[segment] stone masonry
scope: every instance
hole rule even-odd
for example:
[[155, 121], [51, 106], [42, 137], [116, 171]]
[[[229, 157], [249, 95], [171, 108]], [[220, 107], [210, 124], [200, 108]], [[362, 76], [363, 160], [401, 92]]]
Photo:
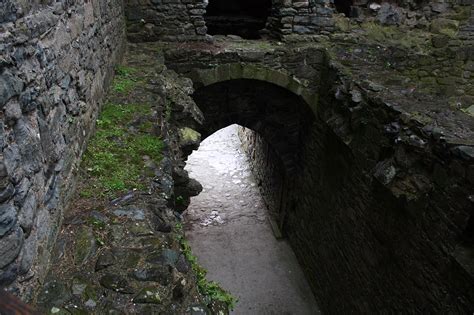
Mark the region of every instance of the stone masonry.
[[[165, 40], [163, 41], [210, 40], [206, 35], [207, 29], [205, 25], [204, 16], [206, 12], [207, 2], [202, 0], [152, 1], [125, 0], [128, 36], [129, 40], [133, 42]], [[331, 17], [333, 13], [330, 0], [324, 0], [320, 2], [308, 2], [308, 0], [296, 0], [292, 1], [282, 0], [274, 0], [270, 15], [267, 21], [266, 31], [276, 38], [291, 34], [316, 34], [320, 32], [334, 30], [334, 24]]]
[[[131, 277], [131, 267], [115, 263], [110, 269], [94, 270], [98, 255], [90, 226], [76, 227], [74, 219], [63, 226], [64, 211], [74, 190], [75, 176], [88, 139], [93, 132], [103, 99], [128, 38], [133, 57], [146, 55], [153, 98], [160, 91], [178, 90], [175, 102], [159, 95], [162, 119], [172, 116], [183, 135], [193, 135], [189, 143], [180, 143], [175, 131], [160, 130], [156, 135], [161, 137], [174, 164], [165, 173], [153, 168], [153, 176], [175, 190], [154, 198], [151, 190], [143, 192], [143, 208], [147, 220], [121, 221], [114, 205], [108, 205], [105, 221], [111, 219], [113, 257], [127, 260], [117, 241], [117, 231], [138, 232], [133, 225], [143, 221], [154, 229], [136, 237], [128, 235], [123, 241], [134, 246], [146, 237], [165, 239], [174, 265], [167, 269], [166, 305], [189, 313], [194, 302], [209, 307], [197, 292], [194, 272], [174, 266], [182, 255], [176, 230], [161, 231], [160, 218], [165, 217], [170, 226], [177, 224], [191, 197], [200, 187], [182, 172], [187, 154], [197, 147], [200, 132], [203, 137], [234, 122], [254, 130], [243, 135], [261, 188], [274, 219], [293, 246], [323, 311], [330, 313], [470, 313], [474, 308], [473, 269], [474, 227], [474, 95], [473, 10], [470, 1], [398, 1], [380, 4], [354, 0], [348, 17], [337, 13], [333, 1], [274, 0], [263, 34], [282, 41], [250, 41], [207, 35], [205, 20], [207, 2], [199, 0], [41, 1], [6, 0], [0, 3], [0, 112], [0, 285], [29, 301], [38, 290], [45, 293], [44, 281], [50, 266], [52, 252], [61, 228], [69, 234], [59, 237], [74, 244], [83, 234], [94, 249], [83, 265], [107, 280], [100, 284], [100, 307], [111, 310], [109, 292], [122, 282], [109, 274], [116, 271], [133, 284], [133, 294], [141, 293], [141, 280]], [[69, 299], [58, 304], [66, 309], [79, 298], [85, 309], [92, 308], [88, 298], [68, 294]], [[82, 261], [61, 279], [66, 292], [74, 291], [72, 280]], [[147, 307], [132, 305], [126, 295], [117, 295], [129, 309], [140, 314]], [[148, 245], [139, 244], [137, 261], [144, 262]], [[39, 305], [50, 310], [57, 303]], [[162, 250], [156, 260], [163, 264]], [[164, 203], [157, 211], [152, 204]], [[165, 304], [150, 307], [156, 311]], [[181, 267], [189, 266], [184, 258]]]
[[[394, 47], [386, 43], [343, 35], [337, 44], [325, 46], [324, 42], [280, 47], [276, 45], [263, 46], [249, 42], [221, 42], [206, 47], [180, 46], [178, 50], [171, 47], [165, 55], [169, 66], [193, 79], [196, 89], [195, 98], [211, 128], [237, 122], [258, 132], [247, 134], [249, 153], [255, 167], [255, 175], [262, 184], [261, 189], [284, 234], [288, 236], [301, 262], [305, 267], [323, 311], [330, 313], [414, 312], [443, 312], [464, 313], [473, 308], [473, 292], [470, 286], [473, 276], [472, 261], [468, 258], [472, 249], [472, 208], [473, 120], [469, 113], [472, 108], [472, 80], [463, 78], [464, 69], [471, 64], [471, 56], [464, 54], [465, 48], [463, 40], [456, 47], [435, 47], [431, 53], [437, 55], [438, 64], [449, 65], [447, 72], [426, 81], [410, 76], [410, 72], [424, 69], [431, 78], [437, 67], [423, 62], [433, 57], [405, 59], [411, 48]], [[247, 109], [232, 111], [246, 102], [239, 102], [241, 81], [257, 79], [282, 86], [299, 96], [313, 112], [314, 121], [295, 138], [286, 138], [287, 151], [260, 128], [273, 118], [265, 111], [259, 111], [252, 124], [246, 124]], [[284, 152], [296, 154], [297, 162]], [[445, 75], [452, 76], [454, 81], [444, 80]], [[463, 95], [459, 96], [456, 88], [462, 90]], [[229, 110], [229, 102], [236, 102]]]
[[73, 172], [85, 147], [86, 140], [92, 132], [104, 92], [110, 80], [114, 65], [120, 58], [124, 44], [125, 26], [121, 1], [73, 1], [65, 2], [45, 1], [25, 2], [7, 0], [0, 3], [0, 107], [2, 111], [0, 126], [0, 144], [2, 151], [0, 165], [1, 190], [0, 197], [0, 286], [21, 282], [21, 287], [27, 288], [26, 296], [33, 285], [44, 277], [52, 247], [61, 224], [62, 212], [74, 183]]
[[[168, 41], [203, 40], [212, 40], [206, 35], [207, 31], [205, 21], [206, 8], [209, 2], [203, 0], [151, 1], [126, 0], [126, 12], [128, 36], [129, 40], [135, 42], [163, 40]], [[271, 9], [265, 27], [261, 32], [274, 38], [295, 40], [299, 38], [329, 33], [335, 31], [335, 21], [334, 16], [340, 13], [336, 9], [340, 0], [273, 0]], [[350, 18], [359, 22], [366, 21], [372, 21], [385, 25], [406, 26], [423, 29], [429, 27], [430, 21], [450, 11], [457, 6], [457, 2], [447, 1], [430, 2], [426, 1], [399, 1], [395, 3], [384, 2], [380, 3], [364, 0], [347, 1]], [[461, 1], [460, 5], [470, 5]], [[260, 5], [264, 5], [263, 1]]]

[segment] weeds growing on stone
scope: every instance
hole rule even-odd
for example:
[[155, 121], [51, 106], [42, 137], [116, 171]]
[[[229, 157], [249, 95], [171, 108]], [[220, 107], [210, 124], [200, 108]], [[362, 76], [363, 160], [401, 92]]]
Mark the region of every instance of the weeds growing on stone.
[[361, 25], [361, 28], [365, 30], [368, 38], [373, 40], [383, 46], [392, 46], [396, 47], [401, 46], [406, 49], [411, 49], [419, 53], [428, 53], [431, 48], [431, 35], [419, 30], [406, 30], [402, 31], [396, 27], [390, 26], [384, 26], [371, 22], [366, 22]]
[[[200, 293], [206, 296], [212, 300], [216, 300], [225, 303], [230, 310], [233, 310], [237, 301], [230, 293], [220, 287], [219, 284], [213, 281], [208, 281], [206, 278], [207, 270], [200, 266], [198, 262], [196, 257], [192, 253], [191, 248], [187, 240], [180, 234], [178, 238], [180, 242], [181, 248], [186, 258], [189, 262], [197, 278], [197, 282]], [[177, 223], [176, 229], [182, 233], [182, 225]]]
[[98, 120], [96, 133], [90, 141], [84, 157], [84, 166], [90, 176], [90, 186], [80, 194], [85, 197], [95, 194], [104, 195], [112, 195], [117, 192], [133, 189], [143, 189], [144, 182], [140, 180], [144, 166], [143, 156], [147, 156], [158, 163], [161, 159], [162, 140], [153, 135], [151, 129], [153, 125], [150, 119], [151, 109], [148, 105], [130, 104], [125, 105], [109, 103], [104, 108]]
[[128, 93], [140, 80], [136, 79], [138, 78], [133, 77], [133, 75], [136, 71], [136, 69], [128, 67], [120, 66], [116, 68], [115, 72], [116, 74], [113, 83], [113, 89], [115, 92], [124, 93]]

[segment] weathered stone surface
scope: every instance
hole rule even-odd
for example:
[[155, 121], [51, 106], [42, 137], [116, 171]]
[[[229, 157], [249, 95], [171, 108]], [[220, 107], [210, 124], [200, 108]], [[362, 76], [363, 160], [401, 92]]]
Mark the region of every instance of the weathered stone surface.
[[151, 263], [156, 264], [163, 266], [169, 266], [174, 267], [177, 262], [180, 255], [180, 253], [174, 250], [166, 249], [156, 253], [152, 253], [148, 256], [147, 261]]
[[9, 265], [4, 268], [5, 269], [0, 269], [0, 286], [6, 287], [7, 286], [14, 282], [18, 275], [18, 266], [15, 264], [9, 264]]
[[[109, 84], [113, 68], [122, 53], [125, 23], [121, 17], [123, 13], [123, 5], [118, 1], [107, 3], [93, 3], [82, 0], [65, 3], [46, 1], [39, 5], [22, 1], [9, 0], [2, 2], [0, 17], [2, 38], [0, 64], [0, 107], [3, 111], [0, 127], [0, 145], [2, 149], [0, 179], [0, 207], [9, 207], [6, 203], [13, 203], [17, 209], [0, 210], [0, 241], [4, 250], [10, 252], [1, 257], [3, 263], [16, 254], [18, 244], [26, 243], [21, 255], [21, 267], [9, 268], [11, 272], [29, 273], [25, 268], [35, 268], [34, 277], [24, 278], [13, 283], [22, 292], [28, 292], [44, 278], [51, 249], [72, 183], [70, 173], [84, 150], [84, 142], [91, 132], [104, 95], [104, 89]], [[17, 221], [24, 232], [21, 237], [29, 237], [24, 241], [18, 239], [10, 229], [15, 226]], [[13, 237], [11, 247], [4, 247], [5, 238]]]
[[440, 18], [432, 21], [431, 24], [430, 28], [433, 33], [444, 35], [451, 37], [455, 36], [459, 29], [459, 22], [455, 20], [452, 20]]
[[111, 251], [106, 251], [99, 255], [99, 256], [96, 262], [95, 269], [95, 271], [99, 271], [108, 267], [114, 264], [115, 264], [115, 258]]
[[146, 287], [141, 290], [132, 300], [136, 303], [143, 303], [160, 304], [162, 299], [161, 294], [159, 288], [153, 287]]
[[130, 287], [129, 282], [124, 278], [118, 275], [112, 274], [108, 274], [104, 275], [100, 280], [100, 284], [104, 287], [111, 290], [122, 293], [129, 294], [133, 293], [134, 289]]
[[202, 305], [192, 305], [194, 306], [190, 306], [189, 310], [190, 314], [195, 315], [204, 315], [209, 314], [209, 312], [208, 308]]
[[29, 234], [33, 226], [37, 208], [36, 198], [34, 194], [29, 194], [25, 199], [18, 215], [18, 220], [20, 225], [23, 229], [26, 235], [30, 235]]
[[377, 14], [377, 18], [381, 24], [390, 25], [400, 25], [403, 21], [404, 18], [402, 10], [398, 7], [387, 2], [383, 2]]
[[[269, 169], [258, 176], [268, 179], [261, 189], [269, 191], [276, 184], [294, 188], [291, 200], [284, 200], [275, 188], [269, 193], [269, 205], [282, 209], [281, 220], [306, 266], [327, 311], [368, 313], [383, 309], [401, 313], [408, 306], [413, 310], [439, 313], [464, 313], [470, 311], [473, 298], [462, 266], [452, 264], [452, 250], [469, 217], [472, 204], [467, 202], [473, 181], [471, 117], [463, 113], [472, 103], [472, 36], [471, 9], [450, 3], [432, 3], [416, 12], [406, 10], [420, 5], [410, 0], [392, 4], [384, 4], [376, 11], [384, 24], [409, 26], [408, 38], [393, 28], [362, 29], [358, 25], [366, 16], [367, 2], [354, 3], [359, 20], [344, 27], [347, 32], [354, 27], [358, 31], [347, 34], [332, 34], [332, 3], [325, 1], [276, 2], [267, 23], [266, 35], [290, 39], [293, 32], [309, 35], [292, 37], [316, 42], [303, 46], [241, 41], [236, 53], [235, 42], [207, 46], [196, 44], [197, 50], [186, 51], [186, 44], [167, 56], [169, 66], [194, 79], [197, 87], [232, 80], [227, 87], [233, 90], [237, 80], [266, 81], [302, 98], [317, 117], [317, 126], [294, 118], [294, 111], [287, 111], [286, 119], [281, 120], [278, 101], [294, 99], [274, 97], [264, 115], [246, 107], [248, 116], [240, 116], [240, 123], [262, 132], [269, 145], [256, 140], [258, 146], [275, 149], [266, 163]], [[0, 142], [5, 168], [0, 169], [0, 202], [14, 203], [17, 208], [13, 220], [9, 209], [0, 215], [0, 250], [6, 280], [16, 279], [18, 259], [23, 273], [37, 261], [35, 283], [44, 277], [44, 269], [62, 214], [63, 199], [67, 199], [71, 171], [75, 166], [94, 123], [103, 93], [120, 52], [124, 27], [122, 3], [117, 2], [88, 2], [80, 0], [67, 3], [24, 4], [21, 8], [10, 0], [0, 14], [2, 37], [0, 65], [0, 105], [4, 114], [0, 127]], [[185, 0], [163, 2], [153, 1], [126, 1], [129, 36], [132, 40], [166, 40], [205, 39], [204, 2]], [[151, 88], [159, 92], [152, 99], [174, 96], [171, 118], [181, 124], [170, 129], [166, 123], [159, 127], [170, 151], [178, 141], [177, 129], [187, 127], [209, 132], [233, 121], [243, 110], [206, 122], [191, 98], [192, 82], [170, 72], [166, 79]], [[140, 248], [150, 234], [157, 233], [155, 244], [169, 244], [161, 233], [170, 233], [176, 222], [163, 216], [155, 231], [148, 229], [155, 221], [148, 217], [159, 211], [141, 208], [145, 217], [119, 214], [110, 233], [115, 245], [128, 246], [118, 252], [117, 258], [123, 268], [144, 268]], [[153, 170], [155, 187], [168, 208], [174, 206], [182, 192], [198, 192], [198, 185], [190, 180], [176, 190], [168, 166], [183, 157], [168, 156]], [[181, 273], [187, 273], [177, 246], [167, 254], [154, 257], [157, 264], [173, 266]], [[102, 232], [88, 229], [85, 254], [78, 252], [77, 257], [91, 257], [93, 239]], [[119, 223], [127, 220], [152, 221], [134, 228]], [[99, 271], [101, 276], [116, 266], [105, 260]], [[280, 169], [299, 180], [293, 183], [281, 179]], [[148, 47], [140, 53], [156, 56], [162, 48]], [[192, 72], [197, 68], [209, 70], [205, 77], [196, 78]], [[327, 297], [334, 287], [341, 297], [337, 303]], [[424, 126], [436, 123], [438, 130], [424, 134]], [[211, 103], [220, 97], [220, 92], [210, 96], [200, 96]], [[125, 197], [117, 201], [123, 209], [130, 200]], [[22, 240], [29, 232], [28, 247], [21, 248]], [[365, 42], [365, 35], [379, 38], [374, 42]], [[80, 259], [76, 263], [93, 264], [91, 259]], [[361, 89], [360, 95], [349, 94], [353, 88]], [[227, 63], [232, 66], [217, 69], [213, 66]], [[333, 97], [336, 88], [342, 87], [338, 98]], [[436, 36], [424, 32], [430, 25]], [[257, 67], [243, 67], [241, 63], [254, 63]], [[93, 299], [86, 307], [95, 308]], [[242, 100], [244, 93], [233, 93]], [[376, 16], [370, 12], [368, 22]], [[368, 86], [366, 79], [377, 84]]]
[[16, 259], [20, 252], [21, 248], [23, 244], [23, 233], [21, 229], [17, 227], [17, 228], [13, 229], [10, 233], [1, 238], [0, 239], [0, 268], [5, 268], [9, 264], [15, 259]]
[[0, 108], [4, 108], [3, 107], [11, 97], [19, 94], [23, 88], [23, 83], [19, 78], [14, 76], [11, 72], [7, 71], [3, 71], [0, 76]]
[[160, 284], [165, 286], [169, 284], [171, 282], [172, 278], [172, 274], [169, 268], [167, 267], [152, 267], [154, 268], [146, 269], [138, 269], [133, 272], [133, 277], [138, 280], [143, 281], [152, 281], [160, 283]]
[[29, 272], [32, 265], [37, 256], [37, 245], [36, 234], [32, 233], [29, 237], [25, 239], [24, 245], [20, 254], [20, 266], [18, 271], [20, 275], [23, 275], [28, 273]]
[[87, 262], [88, 259], [92, 257], [96, 250], [96, 240], [93, 233], [92, 229], [87, 227], [83, 227], [78, 233], [77, 238], [75, 245], [75, 249], [74, 260], [77, 265], [81, 265]]
[[53, 307], [58, 308], [63, 304], [70, 300], [72, 296], [66, 284], [60, 281], [54, 280], [46, 283], [42, 289], [42, 293], [39, 298], [37, 304], [49, 310]]
[[456, 155], [460, 156], [462, 159], [470, 161], [474, 161], [474, 147], [466, 146], [459, 146], [455, 148], [454, 147], [453, 151]]
[[191, 266], [187, 259], [186, 259], [184, 255], [180, 255], [175, 265], [177, 270], [182, 273], [186, 274], [191, 270]]
[[13, 184], [9, 183], [8, 182], [7, 186], [0, 191], [0, 203], [3, 202], [7, 201], [9, 199], [14, 195], [15, 191]]
[[7, 204], [2, 204], [4, 205], [0, 205], [0, 237], [2, 237], [10, 231], [16, 223], [17, 221], [17, 212], [14, 206]]
[[121, 208], [114, 211], [113, 212], [116, 216], [129, 218], [129, 219], [137, 221], [142, 221], [145, 219], [145, 215], [143, 209], [140, 209], [136, 207], [132, 206], [133, 207]]

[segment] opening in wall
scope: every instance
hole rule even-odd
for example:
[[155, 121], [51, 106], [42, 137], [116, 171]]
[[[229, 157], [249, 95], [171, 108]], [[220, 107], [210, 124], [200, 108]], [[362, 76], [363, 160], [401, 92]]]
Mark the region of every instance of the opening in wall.
[[334, 4], [337, 12], [339, 13], [343, 13], [345, 16], [350, 17], [351, 15], [351, 8], [353, 4], [353, 0], [334, 0]]
[[[197, 259], [207, 271], [208, 280], [217, 281], [234, 296], [240, 298], [234, 310], [235, 314], [319, 314], [317, 305], [308, 282], [287, 240], [277, 240], [272, 234], [271, 223], [268, 219], [267, 210], [251, 166], [240, 137], [238, 125], [231, 125], [217, 131], [202, 141], [199, 149], [189, 156], [186, 168], [191, 176], [200, 182], [203, 187], [201, 194], [191, 199], [190, 205], [185, 213], [184, 226], [187, 238]], [[247, 135], [254, 139], [257, 133], [249, 130]]]
[[471, 216], [463, 233], [463, 234], [462, 238], [465, 245], [474, 247], [474, 216]]
[[272, 0], [209, 0], [205, 17], [207, 28], [208, 26], [208, 34], [213, 35], [237, 35], [246, 39], [260, 39], [260, 31], [264, 28], [272, 6]]

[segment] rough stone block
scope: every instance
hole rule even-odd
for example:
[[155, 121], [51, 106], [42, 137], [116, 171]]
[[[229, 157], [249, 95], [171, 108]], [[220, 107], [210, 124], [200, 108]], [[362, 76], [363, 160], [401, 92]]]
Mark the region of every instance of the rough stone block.
[[3, 268], [9, 264], [18, 257], [20, 251], [23, 244], [23, 233], [20, 227], [17, 226], [16, 228], [12, 230], [10, 234], [3, 236], [5, 237], [0, 238], [0, 268]]
[[17, 221], [17, 212], [14, 206], [12, 205], [7, 204], [4, 204], [0, 205], [0, 237], [2, 237], [10, 232], [11, 230], [15, 225]]

